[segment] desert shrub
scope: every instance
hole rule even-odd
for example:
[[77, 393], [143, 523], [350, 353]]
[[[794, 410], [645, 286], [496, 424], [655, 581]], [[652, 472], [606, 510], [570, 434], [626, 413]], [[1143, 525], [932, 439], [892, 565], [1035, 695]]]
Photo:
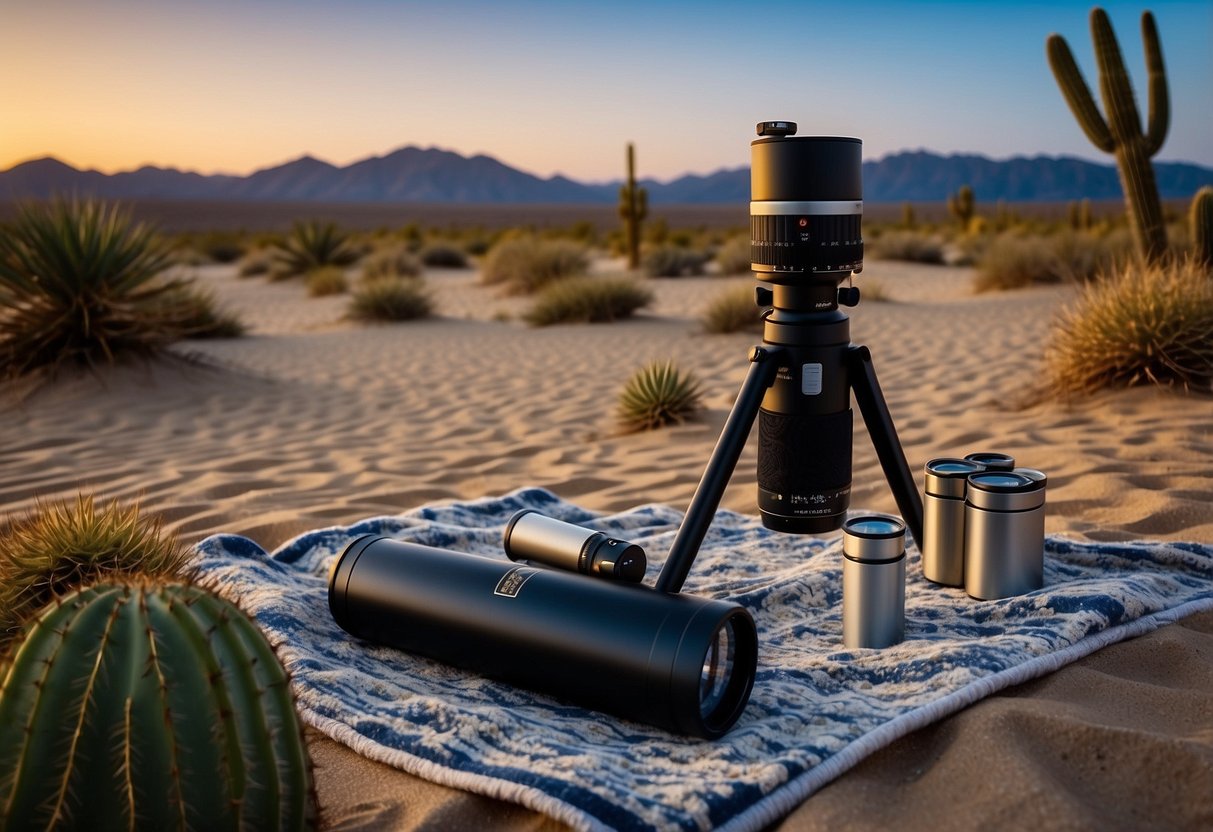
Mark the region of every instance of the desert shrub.
[[238, 277], [251, 277], [269, 274], [274, 263], [273, 251], [266, 249], [254, 249], [245, 254], [238, 264], [237, 273]]
[[1117, 259], [1117, 245], [1089, 234], [1063, 232], [1052, 237], [1001, 235], [991, 241], [978, 263], [978, 273], [974, 286], [977, 292], [1020, 288], [1036, 284], [1048, 284], [1064, 282], [1085, 282], [1102, 272], [1109, 270]]
[[424, 247], [419, 254], [421, 262], [426, 266], [440, 268], [465, 268], [469, 265], [466, 253], [461, 249], [451, 245], [440, 243], [433, 243]]
[[931, 264], [944, 264], [944, 245], [941, 239], [933, 235], [910, 231], [902, 231], [892, 230], [878, 236], [870, 246], [873, 258]]
[[648, 430], [684, 420], [699, 408], [702, 397], [701, 387], [693, 374], [681, 370], [671, 361], [650, 363], [639, 370], [628, 380], [619, 396], [617, 414], [621, 427], [628, 431]]
[[424, 281], [418, 278], [382, 277], [360, 283], [352, 292], [349, 313], [355, 319], [374, 321], [399, 321], [428, 317], [434, 306]]
[[725, 275], [743, 274], [751, 272], [751, 248], [749, 236], [745, 237], [734, 237], [725, 242], [716, 253], [715, 261], [721, 273]]
[[729, 333], [741, 331], [761, 332], [762, 328], [762, 321], [759, 308], [756, 304], [754, 285], [740, 285], [723, 291], [716, 295], [707, 308], [702, 320], [705, 331], [712, 333]]
[[350, 237], [331, 222], [324, 223], [312, 221], [295, 223], [290, 234], [278, 244], [274, 252], [274, 265], [271, 274], [281, 277], [291, 277], [304, 274], [316, 268], [327, 266], [347, 266], [359, 258], [360, 252], [352, 243]]
[[364, 262], [362, 276], [364, 280], [373, 280], [386, 277], [404, 278], [421, 276], [422, 270], [421, 261], [402, 244], [377, 250], [368, 256]]
[[92, 496], [80, 494], [75, 501], [40, 505], [0, 530], [0, 651], [18, 632], [25, 621], [59, 595], [95, 581], [122, 575], [175, 576], [185, 574], [193, 557], [190, 551], [162, 529], [161, 521], [142, 518], [138, 506], [112, 502], [103, 507], [96, 506]]
[[236, 232], [224, 232], [214, 231], [200, 236], [192, 242], [192, 247], [204, 257], [212, 262], [223, 264], [227, 264], [235, 262], [244, 256], [247, 250], [247, 244], [242, 235]]
[[646, 275], [653, 277], [677, 277], [703, 274], [705, 266], [712, 256], [704, 252], [688, 249], [673, 245], [657, 245], [648, 249], [642, 259], [642, 267]]
[[880, 281], [872, 279], [863, 280], [862, 286], [860, 288], [862, 301], [877, 302], [892, 302], [892, 297], [884, 283]]
[[652, 302], [653, 296], [649, 289], [628, 278], [580, 278], [574, 277], [561, 280], [548, 285], [538, 295], [532, 307], [524, 317], [532, 326], [545, 326], [560, 323], [603, 323], [631, 317], [634, 312]]
[[245, 335], [246, 327], [238, 316], [220, 307], [213, 292], [199, 287], [193, 282], [182, 284], [164, 295], [163, 301], [169, 309], [169, 314], [176, 320], [181, 332], [181, 337], [192, 339], [233, 338]]
[[1213, 282], [1191, 258], [1147, 267], [1133, 261], [1114, 274], [1084, 286], [1077, 300], [1057, 317], [1046, 353], [1047, 382], [1051, 390], [1060, 394], [1089, 393], [1099, 389], [1147, 383], [1208, 388], [1213, 380]]
[[344, 270], [338, 267], [325, 267], [309, 271], [305, 278], [305, 284], [310, 297], [319, 297], [343, 293], [348, 289], [348, 284]]
[[6, 234], [0, 234], [0, 377], [12, 378], [41, 371], [52, 372], [65, 362], [91, 365], [127, 354], [152, 355], [183, 335], [180, 305], [165, 300], [186, 283], [161, 275], [172, 262], [166, 245], [143, 225], [134, 225], [125, 211], [102, 202], [73, 200], [23, 206]]
[[560, 279], [584, 274], [589, 269], [589, 254], [583, 246], [563, 240], [542, 240], [528, 237], [505, 237], [493, 247], [486, 256], [481, 274], [481, 282], [490, 285], [502, 285], [508, 294], [524, 294], [533, 292]]

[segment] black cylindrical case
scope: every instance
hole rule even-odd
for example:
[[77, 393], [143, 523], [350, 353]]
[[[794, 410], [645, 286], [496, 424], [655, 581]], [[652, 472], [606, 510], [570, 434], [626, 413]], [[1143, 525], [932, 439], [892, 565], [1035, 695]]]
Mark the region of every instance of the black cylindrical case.
[[[580, 705], [693, 736], [715, 738], [724, 734], [743, 712], [752, 687], [757, 657], [756, 631], [750, 614], [738, 604], [601, 581], [567, 572], [519, 564], [366, 535], [350, 544], [330, 572], [329, 605], [336, 622], [350, 634], [560, 697]], [[717, 663], [722, 628], [729, 632], [731, 671], [725, 680], [724, 662]], [[703, 681], [712, 671], [724, 682], [714, 688]]]
[[791, 201], [814, 200], [833, 201], [862, 200], [862, 142], [859, 138], [815, 136], [761, 137], [751, 143], [751, 200], [756, 201]]

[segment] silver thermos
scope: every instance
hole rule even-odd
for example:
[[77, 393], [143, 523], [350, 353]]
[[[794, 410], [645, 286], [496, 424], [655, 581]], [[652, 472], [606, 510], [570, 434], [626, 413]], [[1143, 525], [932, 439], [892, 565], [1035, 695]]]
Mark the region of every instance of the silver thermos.
[[985, 600], [1004, 598], [1029, 592], [1043, 587], [1045, 474], [1033, 469], [1018, 468], [1013, 471], [988, 471], [968, 476], [965, 512], [965, 549], [964, 582], [966, 593], [975, 598]]
[[902, 642], [904, 636], [905, 574], [905, 525], [899, 518], [882, 515], [863, 515], [847, 520], [843, 526], [843, 641], [846, 648], [882, 648]]
[[965, 504], [968, 476], [986, 470], [983, 463], [969, 459], [939, 458], [928, 462], [925, 469], [925, 489], [923, 535], [921, 549], [923, 574], [926, 579], [938, 584], [959, 587], [964, 585], [965, 547]]

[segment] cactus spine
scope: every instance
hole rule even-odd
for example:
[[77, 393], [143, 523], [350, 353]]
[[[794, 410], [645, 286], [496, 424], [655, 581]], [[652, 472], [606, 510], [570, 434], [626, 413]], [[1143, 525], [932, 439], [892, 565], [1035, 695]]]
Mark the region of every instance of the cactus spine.
[[1144, 11], [1141, 21], [1142, 34], [1148, 74], [1149, 108], [1147, 129], [1144, 133], [1118, 43], [1106, 13], [1098, 7], [1091, 11], [1090, 24], [1100, 77], [1100, 90], [1107, 118], [1101, 115], [1063, 37], [1053, 33], [1047, 40], [1048, 60], [1061, 91], [1083, 131], [1096, 147], [1115, 156], [1137, 249], [1147, 263], [1157, 263], [1165, 256], [1167, 245], [1164, 220], [1153, 169], [1150, 159], [1162, 147], [1169, 125], [1169, 103], [1167, 82], [1158, 34], [1152, 14]]
[[310, 765], [286, 674], [262, 633], [234, 606], [193, 585], [109, 584], [80, 590], [61, 599], [32, 622], [0, 678], [0, 825], [7, 828], [180, 829], [302, 829], [316, 826], [315, 804]]
[[640, 265], [640, 243], [642, 222], [647, 215], [647, 191], [642, 187], [637, 187], [635, 179], [635, 169], [634, 148], [632, 143], [627, 144], [627, 180], [620, 190], [619, 214], [625, 226], [628, 268], [635, 271]]
[[1213, 186], [1204, 186], [1196, 194], [1191, 205], [1189, 218], [1196, 260], [1208, 269], [1213, 269]]
[[960, 187], [957, 193], [948, 197], [948, 210], [961, 224], [963, 230], [968, 230], [972, 221], [975, 211], [975, 200], [972, 188], [967, 184]]

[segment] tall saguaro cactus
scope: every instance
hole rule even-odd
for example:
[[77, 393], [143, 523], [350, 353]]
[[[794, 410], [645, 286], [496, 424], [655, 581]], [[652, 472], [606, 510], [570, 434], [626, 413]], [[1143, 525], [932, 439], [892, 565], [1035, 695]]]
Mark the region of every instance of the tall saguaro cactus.
[[948, 211], [957, 218], [963, 230], [968, 231], [975, 213], [975, 200], [972, 188], [968, 184], [960, 186], [956, 194], [948, 196]]
[[629, 269], [634, 270], [638, 268], [640, 263], [640, 246], [641, 224], [647, 214], [647, 190], [636, 185], [635, 174], [634, 145], [628, 142], [627, 149], [627, 180], [620, 190], [619, 214], [625, 225], [628, 265]]
[[1205, 268], [1213, 270], [1213, 186], [1204, 186], [1198, 191], [1191, 204], [1189, 217], [1195, 257]]
[[1047, 38], [1047, 54], [1052, 71], [1070, 108], [1084, 132], [1096, 147], [1115, 156], [1136, 245], [1144, 260], [1153, 263], [1162, 259], [1167, 249], [1165, 226], [1151, 159], [1163, 145], [1169, 126], [1169, 105], [1167, 81], [1157, 29], [1150, 11], [1143, 12], [1141, 23], [1145, 57], [1148, 73], [1149, 107], [1147, 130], [1143, 133], [1140, 118], [1118, 43], [1107, 15], [1097, 6], [1091, 12], [1090, 23], [1100, 79], [1100, 92], [1107, 118], [1101, 115], [1063, 37], [1054, 33]]

